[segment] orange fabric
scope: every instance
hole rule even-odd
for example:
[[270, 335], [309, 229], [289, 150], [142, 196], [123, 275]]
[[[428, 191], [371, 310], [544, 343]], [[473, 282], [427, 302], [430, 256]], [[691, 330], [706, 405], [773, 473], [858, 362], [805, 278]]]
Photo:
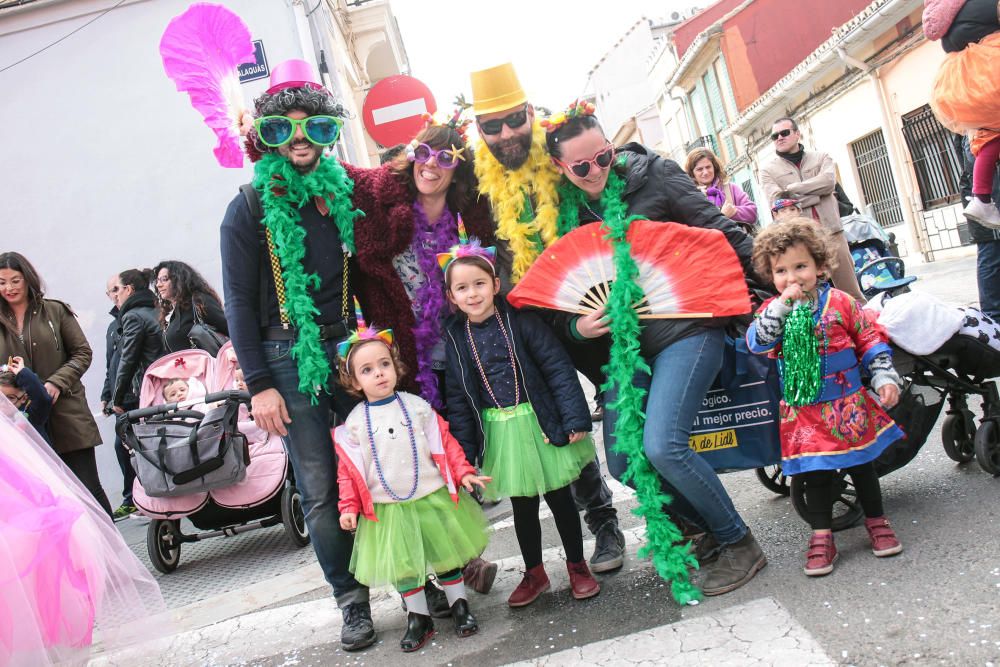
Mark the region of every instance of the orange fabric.
[[988, 143], [994, 139], [1000, 137], [1000, 131], [996, 130], [979, 129], [975, 132], [970, 145], [970, 150], [974, 156], [978, 156], [982, 148]]
[[932, 93], [931, 106], [939, 121], [950, 130], [959, 133], [986, 128], [1000, 131], [1000, 31], [986, 37], [979, 43], [970, 45], [962, 51], [948, 54], [939, 69]]

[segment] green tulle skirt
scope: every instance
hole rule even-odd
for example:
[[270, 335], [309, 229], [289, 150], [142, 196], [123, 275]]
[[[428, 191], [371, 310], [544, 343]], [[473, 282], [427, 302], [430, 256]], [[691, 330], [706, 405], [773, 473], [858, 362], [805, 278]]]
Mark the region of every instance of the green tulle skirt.
[[483, 417], [486, 441], [482, 473], [494, 479], [486, 486], [485, 497], [489, 500], [517, 496], [538, 496], [550, 491], [564, 487], [577, 479], [583, 467], [595, 458], [594, 441], [589, 434], [579, 442], [560, 447], [547, 443], [531, 404], [522, 402], [510, 413], [494, 408], [484, 410]]
[[486, 518], [478, 504], [465, 491], [460, 491], [458, 505], [452, 500], [446, 486], [417, 500], [394, 503], [375, 503], [376, 522], [359, 517], [352, 556], [349, 568], [359, 582], [370, 587], [389, 584], [401, 592], [423, 585], [429, 574], [441, 574], [460, 568], [483, 552], [488, 542]]

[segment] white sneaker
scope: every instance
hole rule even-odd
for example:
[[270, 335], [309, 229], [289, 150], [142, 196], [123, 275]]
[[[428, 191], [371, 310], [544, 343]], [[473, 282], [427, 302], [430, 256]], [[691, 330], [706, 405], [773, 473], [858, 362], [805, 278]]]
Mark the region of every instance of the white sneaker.
[[966, 217], [982, 225], [992, 229], [1000, 229], [1000, 211], [994, 203], [988, 203], [982, 202], [979, 198], [974, 195], [969, 203], [965, 208], [963, 212]]

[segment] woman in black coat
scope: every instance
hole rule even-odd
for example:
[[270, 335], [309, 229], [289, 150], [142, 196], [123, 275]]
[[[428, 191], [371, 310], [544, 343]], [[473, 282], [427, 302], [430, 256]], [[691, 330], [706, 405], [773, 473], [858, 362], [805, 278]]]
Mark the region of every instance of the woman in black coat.
[[129, 269], [120, 274], [116, 302], [119, 309], [120, 335], [120, 358], [116, 375], [113, 385], [111, 403], [115, 412], [121, 414], [127, 410], [126, 398], [139, 396], [144, 373], [150, 364], [164, 355], [164, 350], [155, 298], [149, 286], [153, 274], [152, 270]]
[[164, 345], [167, 352], [173, 352], [193, 347], [189, 337], [190, 328], [195, 324], [195, 310], [198, 319], [218, 333], [228, 336], [228, 327], [220, 298], [216, 292], [194, 268], [181, 261], [162, 261], [154, 269], [156, 288], [159, 299], [159, 319], [163, 332]]

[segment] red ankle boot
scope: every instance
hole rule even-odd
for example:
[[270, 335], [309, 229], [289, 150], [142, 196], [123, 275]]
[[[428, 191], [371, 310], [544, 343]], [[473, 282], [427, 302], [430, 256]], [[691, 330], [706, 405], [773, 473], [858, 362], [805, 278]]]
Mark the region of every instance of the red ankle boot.
[[865, 519], [865, 526], [868, 532], [874, 555], [878, 557], [886, 557], [898, 554], [902, 551], [902, 546], [891, 527], [887, 519], [884, 517], [868, 518]]
[[508, 600], [509, 607], [520, 607], [529, 605], [533, 602], [543, 593], [550, 589], [550, 582], [544, 569], [544, 565], [541, 564], [526, 571], [522, 580], [515, 589]]
[[596, 596], [600, 591], [600, 586], [589, 570], [586, 560], [575, 563], [567, 561], [567, 566], [571, 587], [573, 597], [578, 600], [590, 598]]
[[806, 564], [803, 572], [808, 576], [824, 576], [832, 572], [835, 563], [839, 557], [832, 533], [813, 534], [809, 542], [806, 558]]

